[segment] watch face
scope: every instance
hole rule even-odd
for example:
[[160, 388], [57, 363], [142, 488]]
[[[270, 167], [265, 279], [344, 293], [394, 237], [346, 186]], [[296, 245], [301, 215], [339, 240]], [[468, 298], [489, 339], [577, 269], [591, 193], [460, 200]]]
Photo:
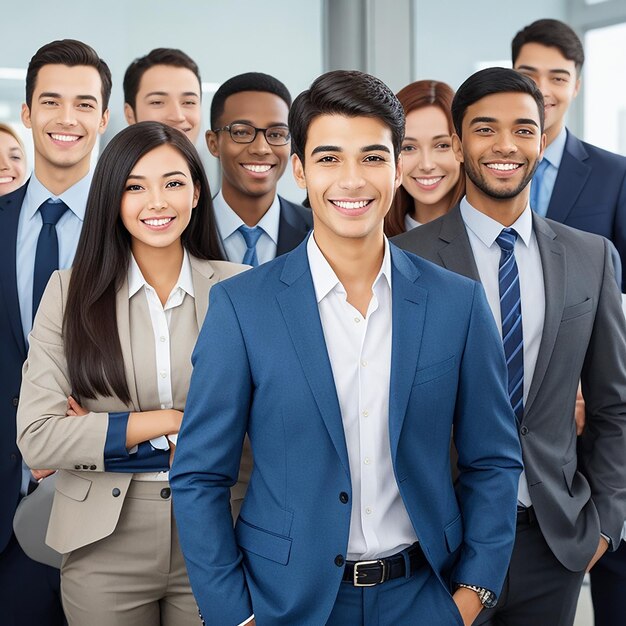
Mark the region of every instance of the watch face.
[[490, 591], [485, 589], [480, 595], [481, 602], [485, 608], [491, 609], [495, 607], [497, 603], [497, 599], [494, 593]]

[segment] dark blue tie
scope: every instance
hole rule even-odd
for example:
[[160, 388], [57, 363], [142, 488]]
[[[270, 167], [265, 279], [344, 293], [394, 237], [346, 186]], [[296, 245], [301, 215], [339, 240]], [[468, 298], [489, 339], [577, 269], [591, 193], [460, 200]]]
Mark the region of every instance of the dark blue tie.
[[521, 301], [518, 270], [514, 253], [515, 243], [518, 235], [516, 231], [509, 228], [504, 228], [496, 240], [501, 250], [501, 256], [499, 266], [499, 280], [500, 302], [502, 325], [502, 337], [508, 372], [508, 389], [510, 401], [517, 419], [521, 421], [523, 414], [524, 358]]
[[56, 225], [60, 218], [69, 209], [64, 202], [54, 202], [49, 199], [39, 207], [43, 223], [37, 243], [35, 259], [33, 287], [33, 304], [32, 313], [34, 318], [47, 283], [52, 273], [59, 268], [59, 260], [58, 241], [56, 229]]
[[250, 227], [242, 224], [238, 229], [244, 238], [247, 248], [242, 263], [255, 267], [259, 265], [257, 254], [256, 245], [260, 237], [264, 231], [260, 226]]

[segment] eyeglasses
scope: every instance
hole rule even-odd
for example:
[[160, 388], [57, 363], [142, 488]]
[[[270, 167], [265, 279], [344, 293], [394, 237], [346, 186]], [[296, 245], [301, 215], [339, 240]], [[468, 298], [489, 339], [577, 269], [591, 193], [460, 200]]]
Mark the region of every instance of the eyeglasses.
[[237, 143], [245, 144], [254, 142], [258, 133], [262, 132], [268, 144], [276, 146], [286, 145], [290, 140], [290, 134], [289, 129], [285, 126], [275, 126], [267, 128], [258, 128], [246, 123], [235, 123], [213, 130], [213, 132], [228, 131], [232, 140]]

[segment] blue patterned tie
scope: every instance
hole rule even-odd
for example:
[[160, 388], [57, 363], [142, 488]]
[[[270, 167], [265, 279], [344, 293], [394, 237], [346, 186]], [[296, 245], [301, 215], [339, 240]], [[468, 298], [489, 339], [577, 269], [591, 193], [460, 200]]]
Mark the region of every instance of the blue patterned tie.
[[238, 229], [244, 238], [247, 248], [242, 263], [255, 267], [259, 264], [256, 247], [258, 240], [264, 231], [260, 226], [250, 227], [242, 224]]
[[531, 184], [531, 195], [530, 202], [532, 210], [543, 217], [547, 214], [548, 202], [545, 202], [541, 196], [541, 188], [545, 172], [550, 164], [550, 162], [544, 157], [538, 166], [533, 176]]
[[521, 302], [518, 270], [514, 253], [515, 243], [518, 235], [516, 231], [506, 227], [495, 240], [501, 249], [501, 256], [499, 266], [499, 280], [500, 304], [502, 323], [502, 336], [508, 372], [508, 389], [511, 405], [518, 421], [522, 420], [523, 410], [524, 356]]
[[43, 223], [37, 242], [34, 271], [33, 290], [33, 302], [32, 313], [34, 319], [42, 296], [51, 274], [59, 268], [59, 260], [58, 239], [56, 229], [56, 224], [64, 213], [68, 210], [68, 206], [63, 202], [54, 202], [49, 198], [39, 208]]

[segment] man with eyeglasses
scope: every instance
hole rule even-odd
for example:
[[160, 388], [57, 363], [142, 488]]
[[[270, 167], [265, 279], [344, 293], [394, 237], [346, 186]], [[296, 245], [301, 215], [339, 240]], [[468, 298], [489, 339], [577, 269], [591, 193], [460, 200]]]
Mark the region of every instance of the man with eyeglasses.
[[220, 160], [222, 179], [221, 190], [214, 199], [214, 207], [218, 228], [225, 252], [230, 261], [241, 262], [254, 266], [268, 261], [295, 248], [304, 238], [313, 225], [310, 210], [278, 196], [276, 192], [277, 183], [284, 172], [290, 156], [290, 135], [287, 123], [291, 97], [285, 85], [274, 77], [261, 73], [251, 72], [236, 76], [223, 83], [214, 96], [211, 106], [211, 129], [205, 133], [210, 153]]

